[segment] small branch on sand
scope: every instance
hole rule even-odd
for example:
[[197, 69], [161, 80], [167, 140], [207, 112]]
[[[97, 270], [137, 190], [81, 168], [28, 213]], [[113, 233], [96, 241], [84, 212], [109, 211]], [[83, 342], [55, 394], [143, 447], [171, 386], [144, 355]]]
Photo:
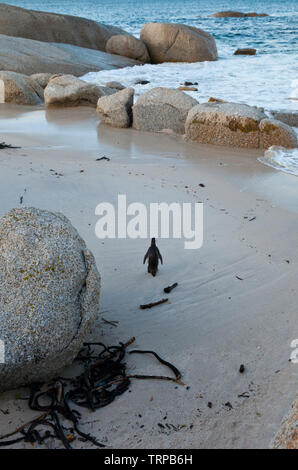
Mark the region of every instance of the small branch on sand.
[[37, 417], [27, 422], [18, 428], [11, 432], [7, 434], [3, 435], [0, 436], [0, 440], [4, 439], [5, 438], [10, 437], [22, 431], [28, 426], [38, 421], [42, 420], [47, 416], [49, 415], [51, 411], [50, 410], [44, 413], [43, 413]]
[[109, 158], [105, 156], [104, 156], [100, 158], [95, 159], [97, 160], [95, 161], [100, 161], [105, 160], [110, 161], [110, 158]]
[[140, 305], [140, 309], [148, 309], [164, 303], [168, 301], [168, 298], [166, 298], [159, 300], [159, 301], [146, 304]]
[[106, 323], [111, 325], [115, 327], [118, 327], [118, 321], [109, 321], [103, 318], [101, 319]]
[[170, 293], [174, 288], [178, 286], [178, 284], [176, 281], [175, 283], [170, 286], [169, 286], [165, 288], [164, 287], [164, 292], [166, 293]]

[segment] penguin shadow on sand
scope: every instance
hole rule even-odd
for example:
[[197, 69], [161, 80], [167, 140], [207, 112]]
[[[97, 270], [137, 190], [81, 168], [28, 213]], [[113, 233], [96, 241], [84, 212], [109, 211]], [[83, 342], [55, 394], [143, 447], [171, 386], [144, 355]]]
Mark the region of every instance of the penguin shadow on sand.
[[148, 258], [148, 270], [147, 268], [148, 273], [152, 274], [153, 277], [155, 277], [158, 270], [159, 259], [162, 265], [163, 264], [163, 260], [159, 250], [157, 246], [156, 245], [155, 238], [151, 238], [151, 244], [146, 253], [144, 257], [143, 263], [144, 265], [146, 261]]

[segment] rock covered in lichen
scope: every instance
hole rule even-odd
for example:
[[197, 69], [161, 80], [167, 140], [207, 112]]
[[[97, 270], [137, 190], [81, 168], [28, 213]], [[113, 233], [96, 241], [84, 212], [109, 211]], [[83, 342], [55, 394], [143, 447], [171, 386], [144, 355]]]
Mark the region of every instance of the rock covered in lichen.
[[191, 109], [187, 117], [185, 127], [186, 138], [192, 140], [207, 144], [249, 148], [259, 148], [259, 122], [267, 117], [259, 108], [253, 107], [243, 104], [223, 102], [210, 102], [208, 103], [199, 104]]
[[259, 130], [260, 128], [260, 147], [266, 149], [274, 145], [279, 146], [286, 148], [293, 148], [297, 147], [298, 143], [297, 138], [295, 131], [291, 127], [284, 123], [276, 119], [265, 119], [260, 122]]
[[0, 219], [0, 339], [5, 343], [5, 363], [0, 365], [0, 390], [6, 390], [35, 381], [44, 381], [54, 376], [66, 365], [71, 363], [81, 347], [90, 328], [97, 317], [99, 305], [100, 279], [92, 253], [87, 250], [85, 243], [66, 217], [60, 214], [32, 208], [12, 209]]

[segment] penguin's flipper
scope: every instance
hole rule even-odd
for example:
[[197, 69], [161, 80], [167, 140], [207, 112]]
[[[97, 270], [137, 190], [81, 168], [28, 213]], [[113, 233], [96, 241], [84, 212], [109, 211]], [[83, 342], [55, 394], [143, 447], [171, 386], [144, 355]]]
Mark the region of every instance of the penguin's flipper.
[[157, 250], [158, 256], [161, 262], [161, 264], [163, 264], [163, 260], [159, 250], [157, 247]]
[[143, 263], [144, 265], [147, 258], [149, 253], [149, 248], [144, 257]]

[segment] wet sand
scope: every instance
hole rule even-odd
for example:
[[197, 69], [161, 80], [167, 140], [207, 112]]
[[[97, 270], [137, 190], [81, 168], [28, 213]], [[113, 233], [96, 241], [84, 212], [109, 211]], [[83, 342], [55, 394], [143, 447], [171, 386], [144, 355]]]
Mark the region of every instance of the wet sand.
[[[0, 150], [1, 182], [0, 217], [13, 207], [21, 207], [20, 199], [23, 195], [23, 205], [63, 212], [70, 219], [94, 254], [102, 277], [101, 310], [105, 319], [120, 321], [116, 329], [99, 319], [89, 337], [112, 345], [136, 336], [135, 348], [154, 350], [181, 369], [187, 388], [155, 381], [134, 381], [129, 392], [116, 399], [111, 405], [94, 413], [84, 412], [84, 429], [94, 434], [110, 448], [267, 448], [297, 393], [298, 366], [289, 362], [292, 340], [298, 338], [297, 313], [298, 231], [298, 190], [296, 177], [275, 171], [257, 161], [261, 152], [207, 146], [185, 142], [179, 137], [108, 128], [99, 124], [95, 111], [87, 108], [45, 111], [41, 108], [25, 108], [3, 105], [0, 109], [0, 140], [23, 148]], [[158, 240], [164, 260], [156, 279], [147, 274], [142, 262], [148, 244], [148, 240], [98, 240], [95, 235], [95, 206], [102, 201], [116, 202], [118, 194], [127, 194], [127, 202], [204, 202], [204, 244], [200, 250], [183, 250], [183, 240]], [[10, 413], [0, 415], [0, 434], [10, 431], [35, 415], [18, 396], [27, 394], [26, 390], [3, 393], [0, 398], [0, 409]], [[129, 370], [135, 373], [165, 373], [150, 357], [128, 357]], [[139, 305], [163, 297], [162, 288], [174, 282], [180, 284], [169, 296], [170, 302], [148, 311], [139, 309]], [[177, 430], [158, 427], [159, 422], [173, 424]], [[241, 363], [246, 367], [244, 375], [237, 372]], [[84, 443], [75, 440], [74, 447], [85, 447]], [[95, 161], [102, 156], [110, 157], [110, 161]], [[249, 398], [237, 397], [247, 391]], [[228, 402], [232, 404], [232, 410], [224, 404]]]

